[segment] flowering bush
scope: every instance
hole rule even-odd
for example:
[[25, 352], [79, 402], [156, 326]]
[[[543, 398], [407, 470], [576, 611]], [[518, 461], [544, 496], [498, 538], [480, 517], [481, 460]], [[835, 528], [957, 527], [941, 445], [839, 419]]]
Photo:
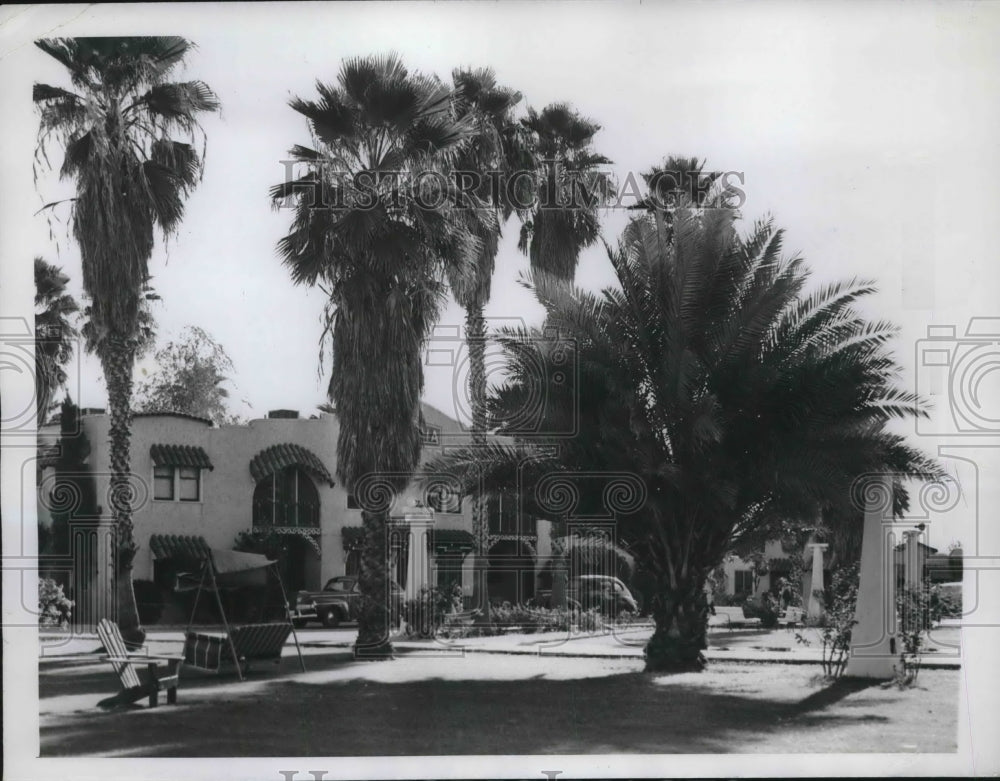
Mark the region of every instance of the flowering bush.
[[66, 597], [61, 586], [51, 579], [45, 578], [39, 580], [39, 625], [64, 627], [68, 625], [74, 603]]
[[423, 637], [433, 637], [444, 623], [446, 615], [462, 611], [462, 590], [459, 585], [453, 584], [447, 587], [422, 588], [415, 599], [407, 600], [403, 606], [404, 627], [407, 634]]
[[[843, 673], [848, 661], [853, 627], [856, 623], [855, 614], [859, 582], [859, 569], [857, 563], [843, 566], [833, 572], [830, 587], [823, 594], [825, 602], [825, 610], [821, 634], [822, 646], [822, 662], [825, 675], [829, 678], [839, 678]], [[810, 641], [800, 633], [796, 633], [797, 642], [808, 645]]]

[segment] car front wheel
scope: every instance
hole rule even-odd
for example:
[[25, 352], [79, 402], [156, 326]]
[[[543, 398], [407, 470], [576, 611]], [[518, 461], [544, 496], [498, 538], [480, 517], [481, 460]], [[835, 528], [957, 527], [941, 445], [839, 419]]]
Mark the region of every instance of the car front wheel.
[[339, 626], [340, 622], [340, 616], [338, 610], [331, 608], [322, 613], [322, 622], [325, 627], [330, 628], [335, 628]]

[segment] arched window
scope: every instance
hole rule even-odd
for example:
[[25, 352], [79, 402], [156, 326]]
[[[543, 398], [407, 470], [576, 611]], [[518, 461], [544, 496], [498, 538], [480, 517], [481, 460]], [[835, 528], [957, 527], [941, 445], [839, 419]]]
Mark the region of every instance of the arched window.
[[313, 481], [303, 469], [293, 465], [280, 470], [258, 481], [254, 492], [253, 503], [253, 527], [319, 527], [319, 496]]

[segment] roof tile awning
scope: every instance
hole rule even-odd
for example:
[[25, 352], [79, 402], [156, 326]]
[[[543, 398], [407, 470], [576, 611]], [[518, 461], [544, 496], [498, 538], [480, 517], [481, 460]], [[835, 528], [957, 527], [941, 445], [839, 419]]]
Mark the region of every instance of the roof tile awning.
[[171, 466], [205, 468], [210, 470], [214, 469], [207, 453], [203, 448], [197, 446], [156, 444], [151, 446], [150, 454], [155, 466]]
[[211, 550], [203, 536], [190, 535], [172, 535], [152, 534], [149, 541], [150, 548], [155, 558], [160, 559], [178, 559], [200, 561], [211, 558]]
[[295, 465], [303, 468], [319, 479], [328, 483], [331, 487], [335, 485], [334, 479], [322, 461], [311, 451], [297, 444], [287, 443], [270, 447], [258, 453], [250, 462], [250, 473], [256, 483], [287, 467]]
[[475, 546], [473, 535], [468, 531], [461, 529], [435, 529], [431, 529], [430, 540], [431, 546], [436, 550], [444, 552], [468, 552], [474, 550]]

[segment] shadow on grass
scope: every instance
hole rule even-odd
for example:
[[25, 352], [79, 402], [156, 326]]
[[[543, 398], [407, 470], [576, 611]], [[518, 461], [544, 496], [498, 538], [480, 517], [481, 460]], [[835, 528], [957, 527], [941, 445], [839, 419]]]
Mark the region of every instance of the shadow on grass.
[[[422, 678], [395, 682], [374, 681], [363, 677], [318, 681], [256, 675], [243, 687], [232, 678], [199, 675], [198, 689], [229, 685], [230, 692], [189, 691], [186, 700], [182, 681], [179, 705], [105, 713], [97, 711], [45, 716], [41, 732], [41, 755], [220, 756], [335, 756], [590, 753], [718, 753], [746, 751], [789, 729], [790, 721], [800, 733], [819, 735], [831, 725], [886, 721], [883, 716], [823, 712], [864, 687], [846, 680], [820, 690], [797, 702], [716, 690], [693, 679], [665, 684], [642, 672], [606, 673], [568, 680], [548, 678], [527, 668], [525, 677], [503, 680]], [[41, 697], [86, 692], [105, 697], [117, 683], [113, 675], [89, 673], [85, 676], [42, 676]], [[374, 663], [356, 663], [349, 652], [307, 658], [310, 671], [349, 669], [378, 670]], [[283, 670], [290, 671], [297, 660], [284, 659]]]

